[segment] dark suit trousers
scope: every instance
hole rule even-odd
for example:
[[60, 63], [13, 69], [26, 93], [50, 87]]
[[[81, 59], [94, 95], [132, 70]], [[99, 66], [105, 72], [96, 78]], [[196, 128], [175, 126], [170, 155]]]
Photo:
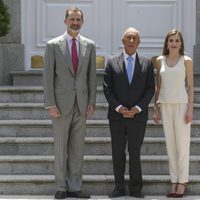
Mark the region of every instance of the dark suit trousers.
[[126, 146], [128, 147], [129, 157], [129, 174], [130, 178], [129, 185], [129, 192], [132, 193], [136, 193], [141, 192], [142, 186], [143, 186], [142, 177], [142, 173], [140, 159], [140, 155], [141, 147], [143, 142], [146, 125], [146, 122], [140, 122], [136, 121], [133, 119], [126, 119], [124, 118], [120, 120], [109, 120], [111, 136], [112, 146], [112, 151], [113, 165], [115, 180], [115, 188], [120, 190], [124, 190], [125, 188], [125, 183], [124, 178], [126, 162]]

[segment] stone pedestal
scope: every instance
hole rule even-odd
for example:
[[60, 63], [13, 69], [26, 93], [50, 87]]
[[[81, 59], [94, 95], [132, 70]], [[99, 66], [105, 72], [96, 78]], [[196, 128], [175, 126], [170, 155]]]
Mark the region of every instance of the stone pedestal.
[[4, 2], [9, 8], [9, 12], [11, 16], [10, 21], [11, 19], [10, 24], [11, 28], [9, 32], [6, 36], [2, 37], [0, 37], [0, 85], [12, 85], [12, 78], [10, 72], [14, 70], [24, 70], [24, 46], [21, 42], [21, 0], [17, 0], [13, 1], [9, 0], [4, 0]]
[[194, 70], [196, 72], [200, 72], [200, 44], [196, 44], [193, 48], [193, 56]]
[[12, 85], [12, 78], [10, 72], [15, 70], [24, 70], [24, 45], [22, 44], [0, 44], [0, 85]]

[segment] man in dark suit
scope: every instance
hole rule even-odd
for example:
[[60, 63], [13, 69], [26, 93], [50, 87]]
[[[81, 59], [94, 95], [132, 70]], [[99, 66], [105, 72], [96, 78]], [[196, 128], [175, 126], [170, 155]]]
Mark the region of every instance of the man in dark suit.
[[62, 35], [49, 41], [48, 41], [45, 52], [44, 79], [44, 87], [45, 105], [44, 105], [52, 119], [53, 124], [54, 136], [55, 162], [55, 178], [57, 189], [55, 196], [56, 199], [63, 199], [67, 197], [84, 198], [90, 198], [90, 195], [86, 194], [81, 191], [82, 177], [83, 153], [86, 121], [86, 117], [93, 113], [95, 105], [96, 85], [96, 58], [95, 43], [92, 41], [80, 35], [79, 32], [84, 22], [82, 11], [77, 8], [71, 8], [66, 11], [65, 20], [67, 31]]
[[112, 155], [114, 172], [115, 182], [115, 187], [113, 191], [109, 196], [111, 198], [125, 195], [125, 182], [124, 178], [126, 158], [125, 148], [128, 143], [129, 161], [129, 173], [130, 177], [129, 186], [129, 194], [134, 197], [143, 198], [144, 196], [141, 190], [143, 185], [141, 168], [140, 157], [140, 152], [144, 137], [146, 125], [148, 117], [148, 106], [154, 93], [154, 86], [155, 88], [153, 66], [150, 59], [140, 56], [136, 51], [140, 43], [140, 33], [136, 28], [131, 27], [125, 30], [122, 41], [124, 45], [124, 49], [121, 55], [110, 58], [107, 63], [104, 76], [104, 93], [109, 104], [108, 115], [111, 135], [112, 147]]

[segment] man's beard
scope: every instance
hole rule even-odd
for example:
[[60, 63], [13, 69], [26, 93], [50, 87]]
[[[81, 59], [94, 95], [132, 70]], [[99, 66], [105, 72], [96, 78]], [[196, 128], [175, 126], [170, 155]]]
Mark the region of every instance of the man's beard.
[[67, 30], [73, 33], [77, 33], [75, 34], [79, 33], [80, 29], [81, 28], [77, 29], [74, 29], [70, 27], [67, 27]]

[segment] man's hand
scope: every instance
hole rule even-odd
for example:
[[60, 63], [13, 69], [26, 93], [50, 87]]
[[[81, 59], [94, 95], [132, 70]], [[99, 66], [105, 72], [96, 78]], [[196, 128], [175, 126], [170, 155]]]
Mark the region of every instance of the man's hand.
[[94, 107], [92, 105], [88, 105], [87, 110], [86, 116], [88, 117], [94, 113]]
[[127, 113], [127, 111], [129, 111], [126, 107], [122, 106], [122, 108], [121, 106], [118, 112], [123, 115]]
[[130, 109], [130, 114], [134, 116], [136, 114], [140, 112], [138, 109], [139, 108], [133, 107]]
[[136, 107], [132, 107], [129, 111], [126, 107], [122, 107], [118, 110], [120, 111], [118, 112], [122, 114], [124, 118], [133, 118], [135, 114], [139, 112], [137, 108]]
[[48, 111], [48, 112], [51, 117], [58, 118], [61, 116], [59, 109], [56, 107], [51, 107], [53, 108], [49, 108]]

